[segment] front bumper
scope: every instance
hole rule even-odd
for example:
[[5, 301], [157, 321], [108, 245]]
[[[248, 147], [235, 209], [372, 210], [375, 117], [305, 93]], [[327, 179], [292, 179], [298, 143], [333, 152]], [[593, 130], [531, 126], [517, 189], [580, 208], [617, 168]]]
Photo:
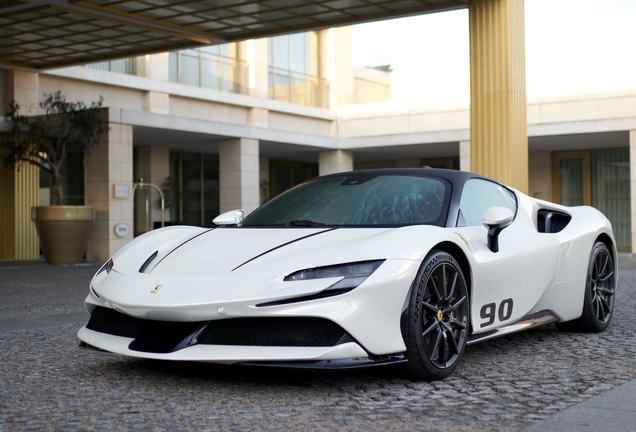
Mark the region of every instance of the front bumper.
[[230, 364], [246, 362], [271, 362], [314, 361], [357, 358], [363, 360], [368, 358], [367, 352], [354, 342], [350, 342], [330, 347], [270, 347], [215, 345], [195, 345], [172, 352], [162, 353], [140, 352], [129, 348], [135, 339], [97, 332], [84, 327], [78, 333], [79, 339], [91, 346], [115, 353], [132, 357], [163, 360], [208, 362]]
[[336, 281], [329, 279], [294, 282], [284, 282], [281, 277], [268, 276], [230, 277], [211, 280], [187, 280], [149, 274], [125, 275], [114, 271], [107, 277], [102, 276], [93, 280], [90, 293], [85, 302], [89, 314], [97, 307], [111, 309], [136, 319], [181, 323], [206, 322], [239, 318], [266, 318], [297, 317], [322, 319], [334, 322], [350, 335], [354, 341], [326, 347], [308, 346], [272, 346], [204, 345], [182, 346], [171, 352], [146, 352], [129, 349], [133, 338], [108, 334], [84, 328], [79, 332], [79, 338], [88, 344], [104, 350], [137, 357], [234, 363], [252, 361], [285, 361], [350, 359], [404, 352], [406, 348], [401, 332], [400, 319], [410, 287], [420, 263], [414, 260], [388, 259], [362, 285], [347, 293], [322, 299], [262, 307], [262, 303], [305, 296], [320, 291]]

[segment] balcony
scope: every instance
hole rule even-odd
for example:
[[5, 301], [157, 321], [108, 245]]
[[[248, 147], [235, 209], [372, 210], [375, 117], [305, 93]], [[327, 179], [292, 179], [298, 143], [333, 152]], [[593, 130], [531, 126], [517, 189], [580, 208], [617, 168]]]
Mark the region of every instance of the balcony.
[[329, 80], [315, 76], [303, 74], [289, 70], [277, 68], [269, 66], [268, 71], [268, 97], [275, 100], [315, 107], [320, 108], [329, 109], [330, 105], [330, 97]]
[[169, 53], [169, 81], [182, 84], [242, 94], [249, 94], [249, 89], [248, 81], [249, 77], [249, 62], [237, 59], [203, 51], [199, 49], [191, 49]]
[[143, 75], [138, 65], [138, 57], [132, 57], [130, 58], [121, 59], [101, 62], [84, 65], [88, 68], [99, 70], [121, 73], [129, 75]]

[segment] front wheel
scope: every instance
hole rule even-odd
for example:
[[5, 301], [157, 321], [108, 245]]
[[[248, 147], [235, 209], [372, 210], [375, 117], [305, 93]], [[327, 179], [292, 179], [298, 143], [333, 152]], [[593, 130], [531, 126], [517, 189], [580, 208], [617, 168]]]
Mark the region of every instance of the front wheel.
[[437, 380], [447, 377], [455, 370], [465, 350], [469, 323], [469, 301], [466, 283], [459, 265], [453, 256], [443, 251], [433, 250], [426, 258], [419, 270], [412, 287], [407, 314], [407, 345], [405, 370], [409, 377], [416, 379]]
[[558, 328], [566, 331], [589, 332], [602, 332], [609, 326], [613, 312], [616, 283], [616, 276], [614, 263], [609, 250], [603, 242], [596, 242], [592, 248], [587, 271], [584, 303], [581, 317], [575, 320], [557, 324]]

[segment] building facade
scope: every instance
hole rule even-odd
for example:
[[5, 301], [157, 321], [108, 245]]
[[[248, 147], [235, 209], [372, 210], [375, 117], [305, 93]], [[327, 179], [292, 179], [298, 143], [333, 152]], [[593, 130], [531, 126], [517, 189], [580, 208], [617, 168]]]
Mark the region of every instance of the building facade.
[[[350, 26], [140, 57], [42, 72], [0, 71], [0, 105], [16, 100], [28, 115], [39, 115], [38, 102], [44, 93], [62, 92], [68, 100], [89, 102], [104, 96], [105, 106], [103, 117], [110, 129], [100, 144], [84, 155], [72, 150], [66, 163], [65, 202], [94, 206], [96, 214], [85, 258], [91, 262], [103, 261], [134, 237], [160, 225], [162, 218], [159, 193], [149, 183], [164, 192], [165, 222], [209, 226], [216, 214], [241, 207], [248, 213], [273, 196], [310, 177], [352, 169], [431, 166], [471, 170], [470, 106], [468, 101], [434, 104], [391, 101], [392, 72], [353, 66]], [[635, 244], [633, 216], [636, 203], [636, 88], [622, 92], [564, 96], [527, 101], [528, 191], [532, 196], [569, 205], [595, 205], [611, 219], [620, 246], [630, 249]], [[38, 259], [39, 253], [34, 227], [29, 218], [31, 205], [48, 205], [48, 179], [35, 169], [23, 167], [19, 172], [0, 171], [0, 259]], [[130, 232], [119, 238], [114, 227], [125, 223]], [[418, 86], [417, 77], [408, 85]]]

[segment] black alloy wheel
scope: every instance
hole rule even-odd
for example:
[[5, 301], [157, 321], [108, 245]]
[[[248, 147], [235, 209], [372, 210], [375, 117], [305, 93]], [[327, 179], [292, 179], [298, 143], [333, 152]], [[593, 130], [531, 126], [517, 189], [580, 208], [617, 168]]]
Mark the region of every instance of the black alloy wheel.
[[464, 352], [467, 340], [469, 321], [469, 303], [467, 287], [464, 277], [459, 265], [451, 254], [434, 249], [423, 262], [413, 284], [407, 316], [407, 349], [406, 356], [408, 360], [405, 366], [406, 371], [410, 378], [432, 380], [443, 379], [451, 374], [457, 366]]
[[592, 249], [587, 270], [584, 303], [581, 317], [572, 321], [556, 324], [560, 329], [569, 331], [586, 332], [603, 332], [609, 325], [612, 317], [615, 297], [616, 281], [616, 269], [610, 251], [604, 243], [596, 242]]

